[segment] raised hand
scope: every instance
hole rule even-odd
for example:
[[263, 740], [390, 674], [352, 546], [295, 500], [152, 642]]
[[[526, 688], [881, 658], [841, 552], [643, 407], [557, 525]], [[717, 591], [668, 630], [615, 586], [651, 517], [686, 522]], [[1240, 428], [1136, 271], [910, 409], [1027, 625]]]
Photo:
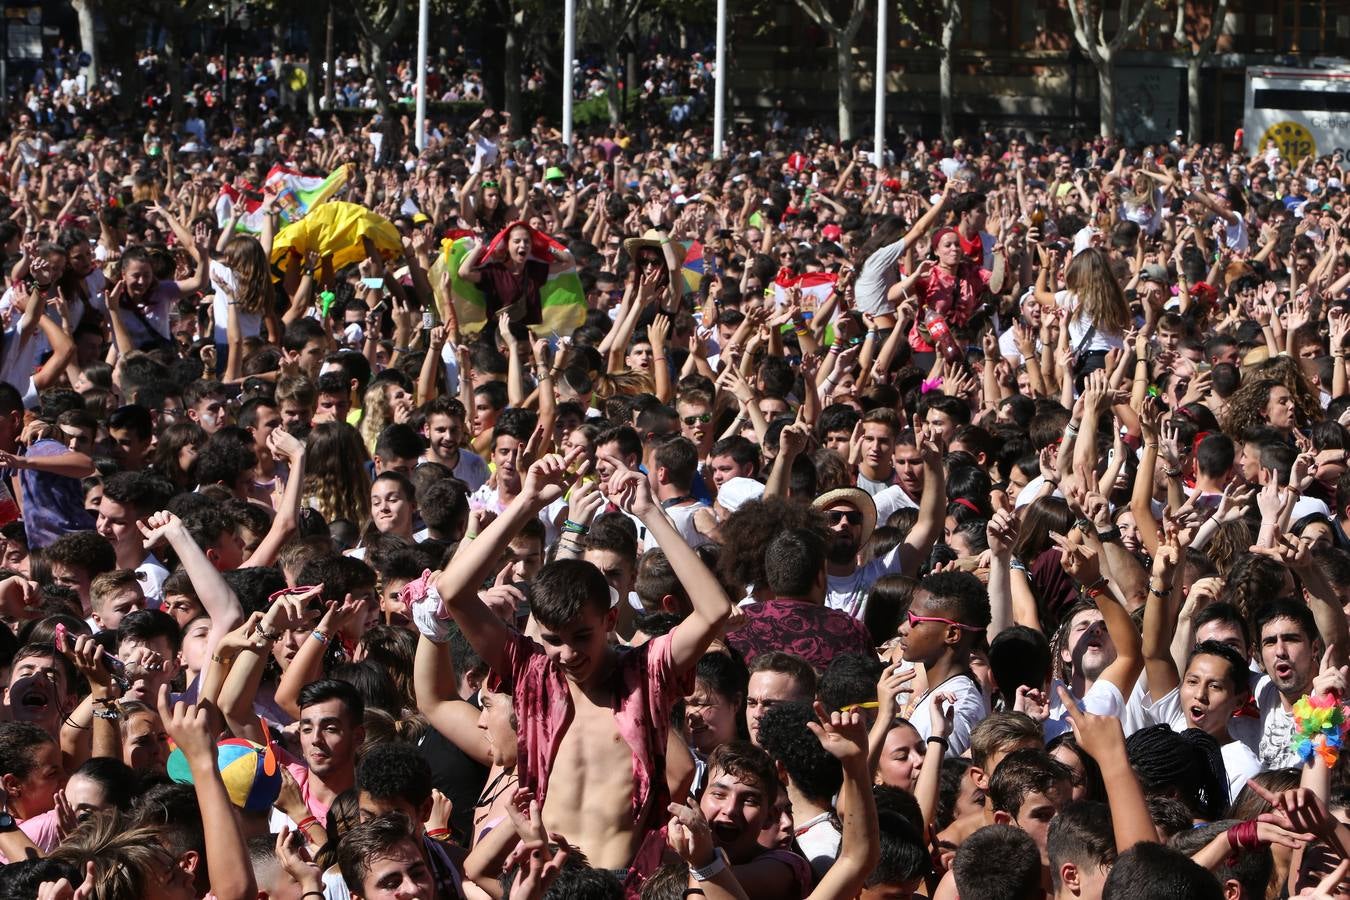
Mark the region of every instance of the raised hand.
[[837, 710], [827, 712], [823, 704], [816, 700], [814, 707], [820, 723], [808, 722], [807, 725], [824, 749], [846, 766], [850, 764], [866, 760], [868, 747], [866, 723], [862, 711], [855, 709], [846, 712]]

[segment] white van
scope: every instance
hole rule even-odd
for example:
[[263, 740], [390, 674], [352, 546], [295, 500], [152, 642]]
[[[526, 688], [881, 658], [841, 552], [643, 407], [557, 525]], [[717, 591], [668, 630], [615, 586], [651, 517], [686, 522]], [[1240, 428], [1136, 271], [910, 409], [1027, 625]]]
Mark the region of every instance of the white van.
[[1325, 69], [1306, 69], [1254, 66], [1246, 69], [1244, 125], [1244, 148], [1249, 155], [1262, 155], [1268, 140], [1274, 140], [1281, 156], [1295, 163], [1305, 157], [1327, 155], [1337, 148], [1350, 147], [1350, 66]]

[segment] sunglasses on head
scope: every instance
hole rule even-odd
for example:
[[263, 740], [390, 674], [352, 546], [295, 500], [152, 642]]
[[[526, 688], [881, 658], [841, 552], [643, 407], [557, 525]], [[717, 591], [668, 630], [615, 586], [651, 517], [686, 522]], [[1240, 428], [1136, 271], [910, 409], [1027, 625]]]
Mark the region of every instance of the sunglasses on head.
[[919, 616], [907, 611], [906, 614], [911, 627], [924, 622], [937, 622], [956, 627], [961, 630], [973, 632], [979, 632], [985, 630], [982, 628], [961, 623], [948, 618], [931, 616]]
[[854, 510], [828, 510], [824, 512], [827, 520], [830, 525], [835, 525], [842, 521], [846, 521], [853, 526], [861, 525], [863, 521], [863, 515], [860, 511]]
[[494, 180], [486, 180], [482, 182], [482, 188], [495, 188], [499, 187], [499, 183]]
[[691, 426], [698, 423], [706, 424], [711, 421], [711, 413], [706, 413], [695, 415], [690, 415], [682, 417], [683, 424]]

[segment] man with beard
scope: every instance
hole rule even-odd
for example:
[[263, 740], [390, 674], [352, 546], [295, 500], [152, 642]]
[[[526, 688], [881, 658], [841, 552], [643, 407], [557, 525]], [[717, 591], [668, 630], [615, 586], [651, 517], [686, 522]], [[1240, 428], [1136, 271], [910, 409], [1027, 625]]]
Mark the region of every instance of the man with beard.
[[877, 509], [871, 496], [862, 488], [840, 488], [825, 493], [814, 501], [813, 507], [824, 514], [831, 537], [828, 552], [826, 606], [862, 619], [871, 586], [881, 577], [894, 574], [915, 574], [923, 560], [927, 559], [945, 524], [946, 496], [942, 451], [937, 443], [924, 439], [921, 451], [925, 485], [916, 522], [902, 541], [887, 553], [864, 565], [859, 566], [858, 553], [867, 543], [877, 523]]
[[741, 608], [746, 620], [743, 626], [729, 633], [727, 640], [750, 663], [758, 654], [784, 650], [805, 660], [818, 670], [824, 670], [835, 656], [845, 653], [870, 653], [872, 645], [869, 633], [858, 619], [823, 605], [826, 589], [826, 541], [819, 533], [806, 529], [788, 529], [775, 536], [765, 550], [764, 567], [772, 599], [753, 603]]
[[1292, 712], [1293, 704], [1311, 691], [1313, 681], [1319, 671], [1319, 663], [1326, 648], [1313, 613], [1308, 605], [1290, 599], [1278, 599], [1258, 608], [1255, 619], [1261, 667], [1265, 673], [1255, 688], [1254, 697], [1260, 717], [1235, 717], [1229, 725], [1230, 734], [1257, 754], [1264, 770], [1300, 765], [1300, 760], [1291, 738], [1294, 726]]

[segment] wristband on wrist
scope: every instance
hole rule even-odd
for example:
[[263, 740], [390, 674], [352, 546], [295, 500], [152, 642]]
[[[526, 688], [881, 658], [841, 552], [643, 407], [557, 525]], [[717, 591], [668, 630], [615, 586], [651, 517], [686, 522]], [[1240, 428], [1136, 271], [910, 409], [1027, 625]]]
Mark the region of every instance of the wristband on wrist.
[[311, 815], [306, 817], [297, 823], [297, 830], [304, 831], [313, 826], [318, 824], [318, 820], [315, 816]]
[[564, 531], [572, 534], [583, 535], [588, 533], [589, 529], [588, 525], [580, 523], [567, 519], [562, 526]]
[[1257, 823], [1253, 820], [1240, 822], [1227, 830], [1226, 835], [1230, 848], [1234, 850], [1253, 850], [1258, 849], [1263, 845], [1257, 834]]
[[1086, 596], [1094, 599], [1108, 593], [1109, 589], [1105, 577], [1099, 577], [1095, 582], [1082, 586], [1082, 593]]
[[449, 837], [450, 833], [448, 828], [435, 828], [426, 830], [426, 835], [434, 839], [439, 840]]
[[950, 746], [948, 739], [945, 737], [936, 735], [932, 735], [926, 739], [926, 743], [933, 743], [940, 744], [945, 752]]
[[722, 848], [715, 848], [713, 860], [704, 866], [699, 867], [689, 866], [689, 873], [696, 881], [703, 882], [707, 881], [724, 871], [727, 867], [727, 858], [725, 852]]
[[330, 639], [326, 633], [316, 628], [315, 630], [311, 632], [311, 637], [322, 645], [326, 646]]
[[1150, 583], [1149, 588], [1149, 593], [1157, 597], [1164, 599], [1170, 597], [1172, 589], [1170, 585], [1159, 588]]

